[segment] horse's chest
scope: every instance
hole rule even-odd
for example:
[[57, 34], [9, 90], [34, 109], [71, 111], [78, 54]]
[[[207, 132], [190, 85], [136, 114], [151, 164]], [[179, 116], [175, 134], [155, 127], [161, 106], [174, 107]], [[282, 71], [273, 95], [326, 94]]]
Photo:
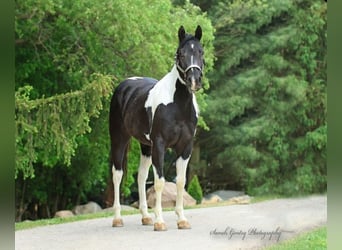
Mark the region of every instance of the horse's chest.
[[151, 138], [162, 137], [166, 145], [171, 147], [181, 141], [186, 141], [191, 140], [194, 135], [197, 122], [196, 112], [195, 112], [194, 108], [190, 106], [181, 110], [175, 103], [171, 103], [167, 105], [160, 104], [156, 110], [154, 118], [152, 123], [151, 130]]
[[188, 140], [192, 138], [194, 134], [197, 122], [198, 112], [198, 108], [195, 95], [187, 90], [186, 86], [179, 83], [175, 77], [170, 73], [160, 81], [148, 92], [144, 107], [146, 110], [149, 123], [149, 132], [146, 138], [151, 138], [152, 140], [157, 137], [162, 137], [165, 143], [170, 146], [176, 144], [181, 140]]

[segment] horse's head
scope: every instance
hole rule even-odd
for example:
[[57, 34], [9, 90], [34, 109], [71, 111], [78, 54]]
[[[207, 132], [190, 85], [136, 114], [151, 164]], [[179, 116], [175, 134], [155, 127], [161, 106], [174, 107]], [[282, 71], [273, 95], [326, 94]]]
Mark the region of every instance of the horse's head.
[[176, 59], [176, 64], [179, 74], [181, 78], [181, 82], [187, 86], [190, 91], [194, 92], [200, 89], [202, 86], [201, 79], [202, 81], [202, 72], [204, 64], [203, 53], [203, 49], [200, 43], [200, 40], [202, 36], [202, 29], [198, 25], [194, 36], [185, 33], [185, 30], [183, 26], [181, 26], [178, 31], [179, 42], [179, 46], [177, 50]]

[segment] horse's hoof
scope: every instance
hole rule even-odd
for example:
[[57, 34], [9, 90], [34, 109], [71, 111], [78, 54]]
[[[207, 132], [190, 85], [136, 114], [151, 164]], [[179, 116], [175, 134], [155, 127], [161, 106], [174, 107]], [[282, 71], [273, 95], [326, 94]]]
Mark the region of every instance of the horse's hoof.
[[153, 225], [153, 222], [151, 217], [144, 217], [146, 218], [142, 218], [142, 225]]
[[113, 219], [112, 226], [113, 227], [123, 227], [123, 220], [120, 218], [116, 219]]
[[184, 220], [177, 222], [178, 229], [191, 229], [191, 227], [188, 221]]
[[154, 231], [166, 231], [167, 229], [166, 224], [163, 222], [157, 222], [155, 223], [154, 224]]

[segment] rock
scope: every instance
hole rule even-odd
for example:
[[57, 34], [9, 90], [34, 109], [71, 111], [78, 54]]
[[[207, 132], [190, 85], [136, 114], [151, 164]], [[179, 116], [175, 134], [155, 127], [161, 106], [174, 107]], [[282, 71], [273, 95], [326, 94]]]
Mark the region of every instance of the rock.
[[[165, 185], [162, 194], [162, 206], [163, 208], [170, 207], [175, 207], [177, 191], [176, 184], [172, 182], [165, 182]], [[148, 189], [146, 193], [147, 199], [147, 204], [149, 208], [154, 208], [155, 206], [155, 198], [156, 194], [155, 193], [154, 186], [153, 186]], [[196, 200], [192, 197], [184, 190], [183, 197], [184, 206], [191, 206], [196, 205]]]
[[[132, 206], [124, 205], [121, 204], [121, 211], [130, 211], [137, 210], [136, 208]], [[114, 210], [113, 207], [109, 207], [104, 209], [101, 211], [108, 212], [113, 212], [114, 214]]]
[[206, 200], [210, 200], [212, 196], [218, 195], [223, 200], [229, 200], [231, 198], [241, 196], [245, 194], [243, 191], [239, 191], [225, 190], [218, 190], [209, 194], [204, 197]]
[[58, 211], [56, 212], [54, 217], [57, 218], [66, 218], [73, 217], [74, 215], [72, 211], [68, 210], [60, 210], [62, 211]]
[[234, 204], [249, 204], [251, 200], [250, 196], [246, 195], [244, 195], [242, 196], [234, 197], [228, 200], [229, 203]]
[[134, 201], [136, 202], [133, 202], [130, 206], [134, 208], [139, 209], [139, 201]]
[[95, 213], [103, 210], [102, 209], [96, 202], [88, 202], [87, 204], [75, 206], [75, 209], [74, 207], [73, 211], [75, 215], [84, 214]]
[[201, 204], [213, 204], [223, 201], [223, 199], [217, 195], [212, 195], [210, 199], [207, 199], [203, 198]]

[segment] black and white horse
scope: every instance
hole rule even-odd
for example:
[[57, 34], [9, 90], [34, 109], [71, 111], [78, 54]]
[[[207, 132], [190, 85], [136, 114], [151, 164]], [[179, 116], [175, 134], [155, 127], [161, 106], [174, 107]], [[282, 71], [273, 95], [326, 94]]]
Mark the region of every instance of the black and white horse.
[[166, 227], [162, 214], [161, 197], [165, 182], [163, 170], [164, 155], [167, 148], [173, 148], [177, 154], [176, 167], [177, 176], [176, 178], [177, 194], [175, 211], [178, 216], [178, 229], [189, 229], [190, 225], [183, 213], [183, 194], [186, 178], [186, 169], [191, 155], [193, 144], [193, 137], [195, 133], [199, 110], [194, 92], [201, 88], [201, 81], [204, 62], [203, 57], [203, 51], [200, 41], [202, 34], [202, 29], [198, 25], [194, 35], [186, 34], [183, 25], [178, 30], [179, 43], [173, 68], [160, 81], [145, 77], [132, 77], [125, 80], [116, 88], [111, 101], [110, 108], [109, 129], [111, 141], [111, 154], [110, 165], [112, 169], [114, 188], [114, 208], [115, 214], [113, 222], [114, 227], [123, 226], [120, 210], [120, 185], [124, 168], [126, 164], [127, 150], [131, 135], [140, 141], [141, 155], [138, 176], [139, 198], [139, 208], [142, 214], [142, 225], [152, 225], [152, 219], [148, 212], [146, 197], [145, 186], [150, 165], [153, 164], [154, 180], [154, 186], [156, 193], [155, 218], [154, 231], [165, 231]]

